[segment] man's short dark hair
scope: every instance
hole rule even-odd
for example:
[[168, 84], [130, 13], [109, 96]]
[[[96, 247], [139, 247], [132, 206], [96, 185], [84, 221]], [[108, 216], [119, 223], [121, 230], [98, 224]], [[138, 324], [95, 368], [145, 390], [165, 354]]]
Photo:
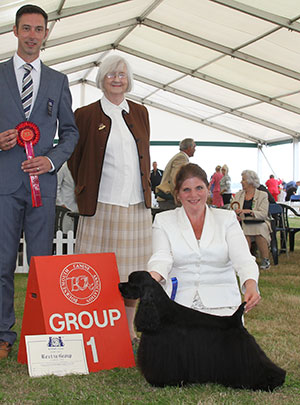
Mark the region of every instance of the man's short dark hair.
[[18, 30], [18, 27], [19, 21], [22, 15], [27, 14], [39, 14], [43, 16], [45, 21], [45, 28], [47, 28], [48, 19], [48, 15], [47, 14], [43, 9], [38, 6], [29, 4], [30, 5], [25, 5], [23, 6], [17, 11], [15, 20], [15, 24]]

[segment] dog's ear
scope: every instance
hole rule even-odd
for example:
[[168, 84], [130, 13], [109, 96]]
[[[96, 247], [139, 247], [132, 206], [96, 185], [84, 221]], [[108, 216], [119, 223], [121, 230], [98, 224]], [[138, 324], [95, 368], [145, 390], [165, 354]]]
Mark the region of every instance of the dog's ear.
[[135, 318], [135, 324], [138, 332], [150, 332], [155, 331], [159, 328], [160, 324], [160, 318], [159, 313], [155, 304], [154, 299], [153, 292], [151, 286], [144, 289], [143, 297], [142, 295]]

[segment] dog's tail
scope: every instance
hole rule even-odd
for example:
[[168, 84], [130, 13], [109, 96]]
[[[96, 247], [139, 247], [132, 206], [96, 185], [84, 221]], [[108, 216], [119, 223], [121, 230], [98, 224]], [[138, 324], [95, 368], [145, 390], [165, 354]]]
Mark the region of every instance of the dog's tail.
[[242, 315], [243, 317], [245, 306], [246, 306], [246, 302], [243, 302], [236, 311], [231, 317], [231, 320], [232, 326], [239, 327], [239, 326], [243, 326]]

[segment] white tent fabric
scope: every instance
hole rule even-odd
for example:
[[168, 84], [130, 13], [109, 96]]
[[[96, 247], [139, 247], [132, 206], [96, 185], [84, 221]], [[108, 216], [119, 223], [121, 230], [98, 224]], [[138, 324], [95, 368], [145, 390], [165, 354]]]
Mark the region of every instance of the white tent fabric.
[[[189, 120], [188, 131], [176, 131], [160, 130], [159, 120], [152, 119], [152, 142], [177, 141], [192, 133], [197, 142], [241, 144], [255, 146], [294, 143], [294, 157], [298, 160], [298, 143], [300, 136], [300, 34], [300, 0], [86, 0], [38, 0], [33, 2], [43, 8], [49, 15], [50, 32], [41, 55], [43, 61], [50, 66], [67, 74], [69, 79], [74, 101], [74, 109], [97, 99], [101, 93], [95, 86], [96, 72], [104, 56], [114, 52], [121, 53], [128, 59], [134, 69], [135, 87], [129, 98], [148, 106], [152, 117], [159, 116], [158, 111], [163, 111], [176, 122], [176, 116]], [[0, 61], [4, 61], [14, 54], [17, 43], [12, 31], [16, 10], [28, 2], [21, 0], [2, 0], [0, 4]]]

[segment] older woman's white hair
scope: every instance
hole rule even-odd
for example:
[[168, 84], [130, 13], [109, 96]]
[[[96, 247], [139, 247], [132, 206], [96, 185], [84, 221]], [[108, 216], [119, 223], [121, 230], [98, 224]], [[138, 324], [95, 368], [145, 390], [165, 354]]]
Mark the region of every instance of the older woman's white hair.
[[126, 59], [121, 56], [117, 55], [112, 55], [105, 58], [101, 64], [98, 71], [96, 78], [96, 83], [97, 87], [103, 91], [104, 89], [103, 84], [105, 77], [108, 73], [118, 73], [124, 71], [124, 65], [126, 66], [127, 72], [127, 76], [128, 84], [126, 92], [130, 92], [133, 87], [133, 73], [131, 67]]
[[240, 174], [245, 177], [245, 178], [248, 183], [248, 184], [252, 185], [256, 188], [258, 188], [260, 185], [260, 180], [256, 172], [251, 170], [245, 170]]

